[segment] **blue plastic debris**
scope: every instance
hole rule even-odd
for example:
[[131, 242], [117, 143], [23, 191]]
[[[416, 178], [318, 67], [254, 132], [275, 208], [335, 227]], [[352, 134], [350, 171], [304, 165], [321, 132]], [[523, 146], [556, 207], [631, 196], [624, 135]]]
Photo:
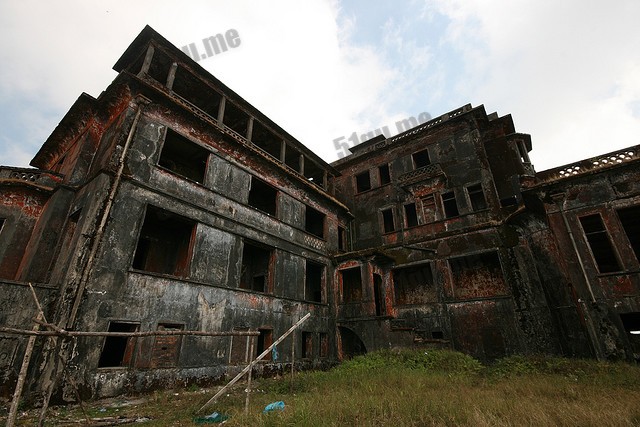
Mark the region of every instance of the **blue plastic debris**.
[[229, 417], [225, 415], [221, 414], [217, 412], [213, 412], [212, 414], [203, 417], [195, 418], [194, 420], [197, 424], [220, 423], [224, 423]]
[[276, 401], [278, 402], [274, 402], [267, 405], [262, 413], [266, 413], [278, 410], [280, 411], [284, 411], [285, 407], [285, 403], [282, 401]]
[[277, 347], [274, 346], [272, 349], [272, 359], [273, 361], [277, 361], [278, 359], [278, 354]]

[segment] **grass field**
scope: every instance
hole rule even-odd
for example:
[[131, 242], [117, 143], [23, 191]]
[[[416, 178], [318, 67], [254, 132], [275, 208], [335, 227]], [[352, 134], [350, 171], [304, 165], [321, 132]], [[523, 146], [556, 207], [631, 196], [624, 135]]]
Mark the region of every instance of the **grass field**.
[[[541, 426], [548, 425], [571, 426], [640, 426], [640, 366], [556, 358], [515, 356], [500, 360], [491, 366], [485, 366], [470, 357], [451, 351], [424, 351], [383, 351], [356, 358], [326, 372], [297, 373], [294, 377], [254, 380], [248, 416], [244, 414], [244, 385], [239, 386], [206, 410], [206, 415], [216, 411], [229, 417], [224, 426]], [[118, 417], [139, 421], [133, 425], [174, 426], [195, 425], [195, 413], [218, 389], [203, 390], [193, 387], [189, 389], [159, 392], [149, 395], [92, 402], [86, 409], [88, 418], [109, 420]], [[50, 410], [47, 425], [79, 425], [84, 418], [79, 406], [55, 407]], [[263, 414], [262, 410], [269, 402], [285, 401], [285, 410]], [[33, 412], [23, 413], [19, 421], [21, 425], [33, 425]]]

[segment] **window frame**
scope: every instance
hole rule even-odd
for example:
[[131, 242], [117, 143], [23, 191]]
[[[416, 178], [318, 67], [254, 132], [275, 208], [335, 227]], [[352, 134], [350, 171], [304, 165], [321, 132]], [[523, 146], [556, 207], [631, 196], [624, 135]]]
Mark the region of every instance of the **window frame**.
[[[394, 206], [390, 206], [386, 207], [380, 209], [379, 213], [382, 234], [388, 234], [393, 233], [397, 231], [395, 212]], [[387, 225], [390, 224], [386, 221], [390, 218], [385, 217], [387, 213], [390, 213], [390, 217], [391, 229], [388, 229]]]

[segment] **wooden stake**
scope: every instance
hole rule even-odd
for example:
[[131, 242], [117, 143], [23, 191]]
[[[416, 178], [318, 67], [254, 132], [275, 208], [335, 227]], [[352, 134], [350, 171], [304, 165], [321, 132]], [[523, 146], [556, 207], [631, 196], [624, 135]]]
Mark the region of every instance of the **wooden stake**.
[[[252, 369], [250, 369], [248, 373], [248, 377], [246, 394], [245, 407], [245, 414], [248, 414], [249, 408], [250, 395], [252, 376]], [[251, 344], [250, 345], [249, 359], [250, 365], [252, 360], [254, 348], [254, 339], [253, 339], [249, 337], [247, 338], [250, 339]]]
[[218, 398], [230, 387], [234, 384], [251, 369], [252, 369], [255, 364], [262, 359], [271, 352], [272, 348], [281, 342], [305, 321], [311, 316], [311, 313], [308, 313], [295, 324], [284, 334], [279, 338], [270, 346], [257, 357], [235, 377], [226, 385], [220, 390], [208, 401], [197, 411], [197, 413], [201, 412], [205, 408], [213, 402]]
[[[18, 377], [10, 409], [7, 420], [6, 427], [14, 427], [17, 415], [17, 409], [23, 389], [30, 361], [35, 344], [36, 336], [33, 335], [29, 337], [25, 351], [21, 368]], [[33, 327], [33, 331], [37, 331], [40, 327], [37, 322]], [[35, 319], [41, 320], [42, 315], [40, 311]]]

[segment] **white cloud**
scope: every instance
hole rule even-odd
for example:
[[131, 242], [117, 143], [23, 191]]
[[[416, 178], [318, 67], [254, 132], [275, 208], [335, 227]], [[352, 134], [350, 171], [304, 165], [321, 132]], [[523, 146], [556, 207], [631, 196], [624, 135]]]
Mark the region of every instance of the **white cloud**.
[[[275, 0], [271, 2], [194, 0], [189, 2], [172, 1], [76, 0], [42, 2], [31, 0], [6, 0], [0, 3], [0, 22], [4, 37], [0, 41], [0, 111], [13, 113], [0, 117], [0, 163], [23, 166], [30, 150], [32, 156], [83, 90], [96, 97], [117, 75], [110, 68], [146, 23], [179, 47], [233, 28], [240, 32], [241, 46], [199, 63], [326, 160], [338, 158], [332, 140], [356, 132], [363, 133], [425, 111], [436, 116], [466, 103], [484, 104], [489, 112], [512, 113], [518, 131], [532, 134], [534, 149], [531, 156], [538, 170], [640, 143], [640, 35], [636, 21], [640, 13], [640, 1], [620, 0], [613, 3], [571, 0], [553, 3], [522, 0], [503, 2], [488, 0], [407, 0], [394, 7], [355, 9], [349, 0]], [[365, 26], [374, 21], [377, 29]]]
[[532, 134], [534, 149], [531, 157], [538, 170], [544, 169], [639, 143], [640, 120], [633, 116], [631, 105], [640, 99], [640, 76], [637, 72], [640, 65], [640, 31], [636, 21], [640, 13], [640, 3], [633, 0], [623, 0], [611, 3], [588, 1], [538, 2], [524, 0], [511, 2], [481, 1], [475, 2], [449, 1], [441, 3], [441, 11], [451, 18], [447, 40], [465, 56], [467, 79], [458, 90], [468, 93], [473, 102], [484, 103], [489, 110], [500, 109], [500, 114], [512, 112], [518, 131]]
[[[82, 91], [96, 96], [116, 77], [111, 67], [144, 25], [148, 24], [179, 47], [233, 28], [239, 32], [241, 44], [238, 48], [199, 62], [204, 67], [325, 159], [332, 160], [337, 157], [332, 139], [367, 122], [367, 117], [379, 115], [380, 97], [392, 72], [375, 54], [374, 49], [350, 46], [337, 24], [337, 2], [319, 0], [304, 2], [285, 0], [270, 2], [233, 1], [223, 2], [194, 1], [190, 2], [140, 0], [135, 2], [71, 0], [63, 2], [42, 2], [15, 0], [0, 3], [0, 20], [5, 36], [0, 42], [0, 54], [6, 67], [0, 68], [0, 102], [5, 109], [11, 101], [36, 99], [33, 114], [49, 119], [43, 131], [6, 134], [5, 120], [20, 120], [25, 128], [31, 126], [24, 114], [0, 118], [0, 132], [5, 154], [1, 161], [14, 165], [24, 165], [25, 155], [13, 156], [7, 146], [28, 138], [28, 145], [38, 148]], [[58, 112], [54, 117], [40, 112], [38, 108]]]

